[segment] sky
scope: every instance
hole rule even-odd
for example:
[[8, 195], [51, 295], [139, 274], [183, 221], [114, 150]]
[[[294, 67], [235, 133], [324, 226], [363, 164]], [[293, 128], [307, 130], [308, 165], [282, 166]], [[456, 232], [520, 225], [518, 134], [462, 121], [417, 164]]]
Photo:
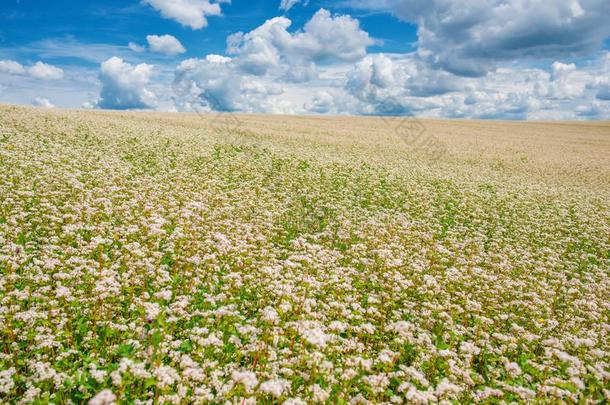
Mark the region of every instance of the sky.
[[607, 0], [207, 0], [114, 0], [101, 2], [85, 1], [2, 0], [0, 7], [0, 102], [41, 107], [135, 110], [354, 115], [411, 115], [444, 118], [539, 120], [574, 119], [610, 119], [610, 7]]

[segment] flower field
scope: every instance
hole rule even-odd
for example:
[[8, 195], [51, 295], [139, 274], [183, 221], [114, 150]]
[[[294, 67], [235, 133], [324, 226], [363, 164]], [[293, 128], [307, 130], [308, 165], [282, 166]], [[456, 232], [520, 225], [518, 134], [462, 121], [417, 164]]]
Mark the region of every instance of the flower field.
[[433, 158], [411, 144], [386, 121], [375, 118], [238, 117], [220, 129], [216, 117], [184, 114], [124, 113], [39, 110], [0, 105], [0, 403], [108, 404], [115, 403], [345, 404], [392, 403], [602, 403], [610, 400], [610, 123], [548, 124], [422, 121], [427, 133], [434, 134], [447, 152]]

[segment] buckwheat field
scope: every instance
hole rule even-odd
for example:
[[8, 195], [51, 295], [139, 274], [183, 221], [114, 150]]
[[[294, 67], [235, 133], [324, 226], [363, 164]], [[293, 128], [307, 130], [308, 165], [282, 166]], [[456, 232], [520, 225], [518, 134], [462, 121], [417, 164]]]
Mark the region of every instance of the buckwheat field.
[[61, 111], [0, 106], [0, 403], [266, 404], [471, 403], [603, 403], [610, 400], [610, 123], [514, 123], [354, 118], [321, 118]]

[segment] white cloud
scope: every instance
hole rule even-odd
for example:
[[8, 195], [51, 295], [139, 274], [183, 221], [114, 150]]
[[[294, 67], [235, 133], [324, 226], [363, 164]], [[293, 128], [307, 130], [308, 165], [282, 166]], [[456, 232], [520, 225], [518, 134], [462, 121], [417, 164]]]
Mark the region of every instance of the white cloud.
[[606, 0], [516, 0], [512, 1], [492, 0], [352, 0], [348, 3], [357, 8], [387, 11], [401, 19], [418, 25], [418, 55], [434, 65], [456, 74], [467, 76], [480, 76], [494, 69], [500, 61], [551, 58], [555, 59], [586, 54], [599, 49], [604, 41], [610, 34], [610, 9]]
[[610, 118], [610, 102], [604, 99], [610, 71], [603, 60], [610, 57], [602, 55], [596, 61], [584, 66], [555, 62], [547, 69], [520, 66], [499, 68], [483, 77], [475, 78], [464, 78], [433, 68], [419, 60], [416, 54], [404, 55], [385, 55], [376, 54], [368, 56], [345, 73], [346, 78], [342, 87], [311, 93], [309, 101], [303, 105], [306, 110], [315, 113], [337, 113], [389, 115], [419, 115], [449, 118], [516, 119], [573, 119]]
[[307, 102], [303, 107], [308, 111], [319, 114], [327, 114], [332, 112], [337, 111], [336, 106], [336, 97], [332, 95], [329, 91], [317, 91], [312, 98], [310, 102]]
[[395, 102], [398, 97], [406, 95], [406, 90], [405, 85], [410, 72], [414, 70], [413, 64], [410, 60], [408, 63], [397, 63], [385, 55], [370, 55], [354, 66], [354, 68], [347, 74], [347, 78], [344, 86], [346, 92], [368, 106], [370, 110], [366, 113], [391, 114], [389, 113], [400, 114], [405, 112], [405, 107], [399, 103]]
[[[210, 54], [204, 59], [191, 59], [182, 63], [176, 71], [174, 85], [176, 110], [337, 114], [412, 115], [452, 118], [552, 119], [608, 118], [610, 114], [610, 73], [610, 53], [600, 54], [586, 64], [563, 61], [560, 57], [554, 63], [542, 62], [536, 67], [493, 60], [496, 67], [483, 76], [468, 76], [439, 67], [439, 63], [420, 50], [406, 54], [367, 54], [367, 49], [374, 41], [359, 26], [358, 21], [348, 16], [334, 16], [326, 10], [320, 10], [300, 30], [290, 31], [291, 21], [285, 17], [276, 17], [247, 33], [234, 34], [227, 39], [227, 52], [231, 57]], [[581, 4], [586, 16], [588, 6]]]
[[[347, 15], [337, 16], [332, 16], [329, 11], [321, 9], [305, 24], [304, 31], [296, 34], [283, 45], [291, 53], [296, 55], [304, 53], [309, 55], [311, 59], [318, 61], [338, 59], [344, 61], [355, 61], [365, 56], [367, 47], [374, 44], [368, 33], [360, 29], [359, 21]], [[288, 38], [280, 38], [280, 40], [288, 40]]]
[[309, 82], [318, 78], [319, 73], [316, 64], [312, 62], [304, 62], [301, 64], [296, 64], [291, 66], [285, 73], [282, 79], [288, 82], [301, 83]]
[[304, 0], [281, 0], [280, 7], [279, 7], [281, 10], [288, 11], [293, 7], [298, 4], [302, 2], [305, 7], [308, 3], [308, 0], [302, 1]]
[[46, 98], [41, 97], [37, 97], [33, 100], [32, 105], [36, 107], [47, 108], [54, 108], [55, 106]]
[[25, 68], [19, 63], [15, 61], [11, 60], [0, 60], [0, 72], [9, 74], [20, 75], [25, 74], [26, 72]]
[[186, 52], [186, 50], [183, 46], [178, 39], [171, 35], [164, 35], [160, 36], [156, 35], [149, 35], [146, 37], [151, 51], [153, 52], [171, 56], [177, 55]]
[[204, 59], [190, 59], [182, 63], [176, 71], [174, 86], [177, 110], [202, 110], [267, 112], [304, 112], [303, 107], [307, 100], [305, 94], [310, 89], [318, 89], [323, 84], [328, 87], [328, 80], [319, 77], [318, 67], [325, 69], [359, 60], [366, 56], [366, 48], [374, 42], [367, 33], [360, 28], [358, 21], [348, 16], [335, 16], [321, 8], [303, 28], [293, 33], [288, 31], [292, 21], [284, 17], [277, 17], [269, 20], [251, 32], [231, 35], [227, 40], [227, 52], [233, 57], [229, 58], [218, 55], [209, 55]]
[[576, 66], [574, 63], [566, 64], [562, 63], [556, 60], [551, 66], [551, 72], [553, 80], [558, 80], [564, 78], [576, 70]]
[[215, 1], [205, 0], [142, 0], [147, 4], [159, 11], [164, 18], [174, 20], [185, 26], [195, 29], [200, 29], [208, 25], [207, 16], [218, 16], [222, 14], [221, 3], [230, 3], [230, 0], [219, 0]]
[[13, 75], [23, 75], [27, 74], [34, 78], [44, 80], [55, 80], [62, 79], [64, 74], [62, 69], [39, 61], [27, 68], [15, 61], [11, 60], [0, 60], [0, 73], [5, 73]]
[[128, 48], [134, 52], [139, 53], [141, 53], [145, 51], [147, 49], [143, 46], [133, 42], [129, 42], [128, 44]]
[[229, 54], [234, 55], [237, 62], [245, 72], [257, 75], [265, 75], [269, 69], [283, 66], [292, 70], [294, 66], [301, 67], [307, 70], [296, 76], [307, 77], [313, 77], [312, 70], [312, 63], [323, 63], [342, 61], [354, 62], [366, 56], [366, 48], [374, 44], [373, 39], [364, 31], [360, 27], [358, 21], [348, 16], [333, 16], [328, 10], [320, 9], [305, 25], [303, 29], [294, 33], [287, 32], [292, 22], [286, 17], [277, 17], [269, 20], [254, 30], [248, 33], [237, 33], [230, 36], [227, 40]]
[[232, 58], [220, 55], [215, 54], [211, 54], [206, 56], [206, 60], [209, 62], [220, 64], [227, 64], [231, 62]]
[[64, 73], [64, 80], [41, 81], [27, 73], [28, 66], [24, 66], [25, 74], [12, 74], [0, 72], [0, 85], [3, 89], [0, 93], [0, 102], [27, 105], [32, 105], [36, 98], [46, 98], [56, 105], [68, 107], [77, 107], [87, 100], [95, 99], [99, 93], [97, 77], [98, 69], [74, 65], [67, 67], [62, 66]]
[[227, 43], [228, 53], [235, 56], [244, 70], [253, 74], [260, 75], [266, 74], [270, 68], [279, 66], [280, 62], [281, 52], [274, 43], [277, 36], [282, 36], [291, 35], [285, 30], [290, 26], [291, 21], [283, 17], [278, 17], [267, 21], [263, 25], [248, 33], [237, 33], [232, 35], [227, 38]]
[[128, 50], [129, 46], [100, 43], [83, 42], [71, 37], [64, 37], [60, 38], [50, 38], [26, 44], [24, 47], [28, 53], [36, 54], [41, 60], [50, 59], [62, 60], [63, 58], [78, 59], [95, 64], [99, 64], [104, 61], [113, 56], [124, 57], [131, 57], [132, 53]]
[[[365, 105], [362, 110], [363, 114], [396, 115], [405, 114], [418, 111], [418, 104], [424, 107], [423, 99], [463, 90], [465, 84], [464, 79], [443, 71], [436, 70], [421, 61], [413, 54], [388, 56], [381, 54], [374, 54], [366, 57], [360, 62], [348, 73], [344, 88], [351, 95]], [[417, 103], [413, 101], [418, 99], [423, 101]]]
[[32, 77], [43, 80], [58, 80], [63, 78], [64, 74], [63, 69], [38, 61], [34, 65], [27, 69], [27, 71]]
[[100, 75], [99, 77], [102, 84], [100, 97], [97, 103], [97, 107], [107, 109], [139, 109], [152, 108], [156, 103], [156, 95], [146, 88], [153, 73], [153, 66], [143, 63], [135, 66], [125, 62], [120, 58], [116, 57], [112, 57], [101, 64]]
[[216, 55], [209, 55], [204, 59], [189, 59], [184, 61], [178, 66], [173, 87], [177, 108], [184, 111], [229, 111], [262, 112], [269, 111], [270, 107], [268, 96], [277, 96], [283, 92], [282, 87], [270, 81], [262, 80], [252, 76], [248, 77], [243, 75], [232, 59]]
[[[46, 80], [44, 96], [61, 105], [79, 106], [88, 101], [87, 107], [127, 109], [137, 108], [167, 110], [337, 114], [413, 114], [435, 117], [526, 119], [575, 119], [610, 118], [610, 53], [599, 51], [601, 42], [610, 35], [610, 10], [602, 0], [465, 0], [341, 0], [361, 8], [392, 13], [400, 19], [418, 25], [418, 39], [415, 52], [404, 54], [370, 54], [366, 51], [375, 42], [355, 18], [321, 9], [303, 27], [293, 27], [292, 21], [284, 16], [270, 19], [250, 32], [233, 34], [227, 40], [227, 54], [186, 60], [177, 67], [162, 61], [155, 68], [142, 62], [144, 57], [165, 60], [146, 51], [175, 55], [186, 51], [177, 39], [168, 35], [147, 37], [148, 44], [130, 43], [126, 45], [84, 44], [70, 38], [44, 40], [28, 44], [10, 54], [5, 51], [0, 62], [0, 100], [45, 106], [53, 103], [40, 96], [41, 79]], [[165, 16], [193, 29], [204, 27], [208, 16], [221, 14], [221, 6], [228, 1], [212, 0], [143, 0]], [[54, 66], [40, 62], [25, 66], [16, 60], [27, 60], [32, 54], [45, 61], [76, 57], [102, 66], [100, 71], [82, 66]], [[307, 0], [282, 0], [279, 7], [287, 12], [297, 4], [307, 4]], [[71, 80], [50, 81], [65, 76]]]
[[[604, 75], [604, 70], [599, 61], [591, 65], [579, 67], [575, 65], [556, 62], [552, 64], [548, 70], [539, 68], [521, 67], [502, 67], [482, 78], [467, 79], [465, 88], [461, 91], [444, 95], [436, 99], [441, 103], [437, 111], [440, 117], [453, 117], [509, 119], [563, 119], [608, 118], [610, 113], [610, 103], [595, 101], [595, 88], [591, 88], [591, 84], [595, 83], [596, 78]], [[584, 109], [584, 105], [592, 107]]]

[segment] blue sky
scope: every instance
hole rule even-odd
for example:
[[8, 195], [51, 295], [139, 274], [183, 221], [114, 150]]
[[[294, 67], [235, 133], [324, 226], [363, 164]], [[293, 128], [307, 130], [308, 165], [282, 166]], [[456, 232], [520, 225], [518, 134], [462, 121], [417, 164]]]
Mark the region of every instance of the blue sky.
[[[18, 54], [27, 60], [37, 60], [38, 56], [35, 44], [47, 40], [78, 42], [85, 46], [89, 44], [102, 44], [123, 46], [130, 42], [145, 42], [145, 37], [152, 33], [170, 34], [180, 39], [187, 51], [182, 57], [197, 57], [202, 55], [223, 53], [226, 47], [226, 37], [235, 32], [252, 30], [268, 19], [284, 14], [292, 20], [295, 27], [302, 27], [320, 8], [331, 7], [336, 13], [351, 13], [358, 18], [364, 29], [381, 42], [370, 50], [384, 52], [405, 52], [414, 50], [412, 44], [417, 40], [416, 25], [402, 22], [386, 13], [359, 10], [355, 12], [346, 7], [334, 6], [328, 1], [310, 1], [307, 7], [295, 6], [287, 11], [280, 10], [277, 2], [266, 0], [235, 1], [222, 7], [223, 16], [210, 17], [210, 26], [202, 30], [194, 30], [162, 17], [151, 7], [137, 1], [80, 2], [72, 0], [58, 0], [52, 3], [39, 0], [6, 0], [0, 15], [0, 45], [4, 50], [3, 55]], [[49, 57], [48, 62], [89, 65], [88, 61], [76, 58]], [[32, 30], [25, 27], [37, 27]]]
[[556, 119], [610, 119], [610, 7], [602, 0], [515, 0], [507, 3], [499, 0], [307, 0], [231, 0], [146, 0], [101, 2], [4, 0], [0, 12], [0, 102], [79, 108], [134, 109], [169, 111], [229, 111], [296, 114], [417, 115], [449, 118]]

